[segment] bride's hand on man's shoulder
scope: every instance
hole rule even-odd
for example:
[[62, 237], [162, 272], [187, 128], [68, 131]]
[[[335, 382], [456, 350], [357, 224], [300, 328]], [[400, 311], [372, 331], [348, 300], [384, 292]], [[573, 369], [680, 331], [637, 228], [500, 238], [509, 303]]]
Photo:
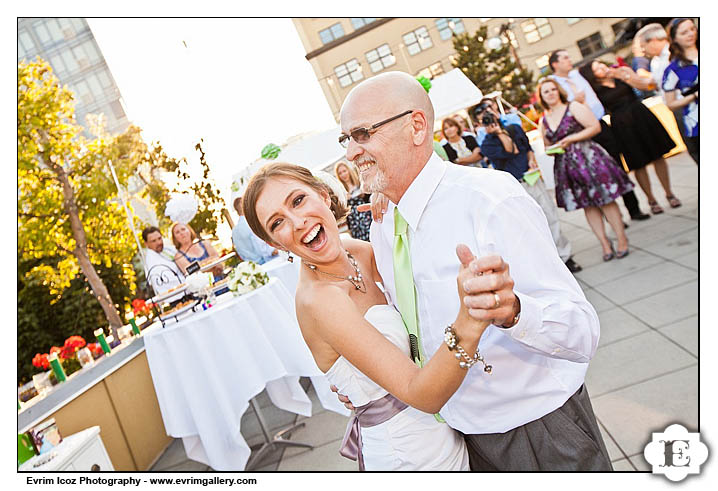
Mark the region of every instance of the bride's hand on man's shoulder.
[[386, 213], [389, 199], [381, 193], [373, 193], [370, 199], [371, 203], [364, 204], [357, 206], [357, 211], [362, 212], [371, 211], [373, 220], [381, 223], [384, 215]]

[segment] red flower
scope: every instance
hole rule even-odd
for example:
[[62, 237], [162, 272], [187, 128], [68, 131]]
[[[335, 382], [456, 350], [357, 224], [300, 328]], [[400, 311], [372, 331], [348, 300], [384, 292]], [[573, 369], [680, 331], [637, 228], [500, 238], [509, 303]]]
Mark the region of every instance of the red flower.
[[133, 311], [135, 315], [146, 312], [148, 309], [145, 300], [141, 299], [134, 299], [132, 302]]
[[54, 353], [58, 353], [59, 354], [61, 352], [62, 348], [55, 346], [53, 346], [50, 350], [50, 355]]
[[87, 346], [93, 354], [99, 354], [103, 352], [102, 348], [99, 343], [91, 343], [87, 345]]
[[75, 335], [77, 336], [72, 336], [66, 339], [65, 342], [64, 347], [66, 348], [71, 347], [77, 349], [84, 347], [86, 345], [86, 341], [80, 336]]
[[48, 354], [41, 354], [37, 353], [33, 359], [32, 363], [34, 367], [45, 369], [45, 370], [49, 368]]

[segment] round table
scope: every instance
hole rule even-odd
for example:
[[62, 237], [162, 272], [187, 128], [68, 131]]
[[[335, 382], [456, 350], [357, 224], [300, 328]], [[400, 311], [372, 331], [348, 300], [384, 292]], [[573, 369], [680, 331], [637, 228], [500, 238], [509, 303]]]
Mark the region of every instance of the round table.
[[268, 284], [242, 296], [232, 297], [229, 293], [218, 298], [218, 303], [206, 311], [197, 313], [144, 336], [147, 357], [166, 431], [171, 437], [182, 438], [188, 457], [211, 466], [215, 470], [244, 470], [251, 452], [240, 432], [240, 422], [252, 399], [265, 388], [274, 405], [282, 409], [311, 417], [311, 402], [299, 383], [299, 376], [310, 377], [322, 406], [343, 415], [349, 414], [329, 388], [329, 383], [316, 365], [301, 335], [294, 312], [294, 296], [290, 295], [283, 283], [275, 277]]

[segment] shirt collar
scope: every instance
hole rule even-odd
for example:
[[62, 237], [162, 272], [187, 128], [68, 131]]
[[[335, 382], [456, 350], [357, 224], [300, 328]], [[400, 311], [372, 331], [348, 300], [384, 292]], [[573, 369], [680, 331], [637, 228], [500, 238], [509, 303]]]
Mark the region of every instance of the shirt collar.
[[412, 231], [416, 231], [423, 212], [430, 198], [446, 172], [448, 164], [437, 155], [433, 151], [431, 156], [420, 172], [408, 187], [397, 205], [399, 211], [406, 221]]

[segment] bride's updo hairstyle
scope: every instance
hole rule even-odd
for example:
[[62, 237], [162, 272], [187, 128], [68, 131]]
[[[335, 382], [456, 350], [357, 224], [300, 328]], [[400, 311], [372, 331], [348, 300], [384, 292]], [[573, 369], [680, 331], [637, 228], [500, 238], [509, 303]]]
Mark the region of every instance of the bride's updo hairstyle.
[[318, 193], [326, 192], [331, 200], [330, 208], [334, 216], [338, 220], [347, 214], [348, 210], [346, 205], [337, 195], [328, 184], [314, 176], [311, 171], [302, 166], [280, 162], [275, 162], [263, 167], [253, 175], [243, 196], [242, 203], [245, 217], [249, 226], [256, 235], [267, 243], [274, 243], [271, 238], [259, 220], [256, 213], [256, 203], [265, 185], [270, 179], [279, 178], [284, 178], [297, 181], [309, 187]]

